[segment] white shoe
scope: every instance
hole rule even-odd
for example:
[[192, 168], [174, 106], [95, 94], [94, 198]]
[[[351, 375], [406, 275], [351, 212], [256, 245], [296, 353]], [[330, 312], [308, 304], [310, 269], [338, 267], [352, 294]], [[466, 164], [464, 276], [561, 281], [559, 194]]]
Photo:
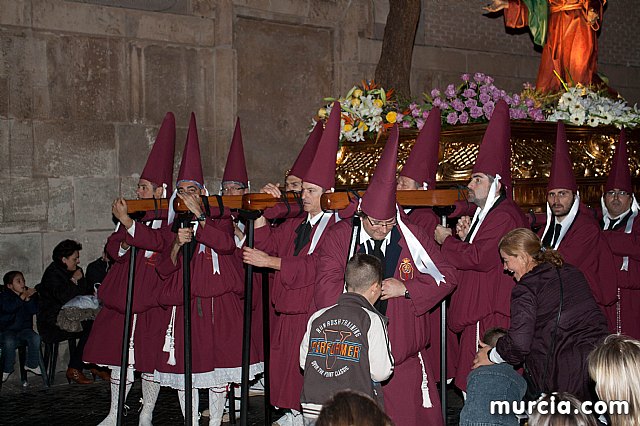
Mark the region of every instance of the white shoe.
[[36, 375], [41, 375], [42, 373], [40, 367], [41, 366], [36, 366], [35, 368], [31, 368], [27, 366], [26, 365], [24, 369], [27, 371], [29, 371]]
[[3, 372], [2, 378], [2, 382], [6, 382], [7, 381], [9, 377], [12, 373], [9, 373]]
[[293, 426], [293, 416], [291, 412], [288, 412], [283, 416], [271, 425], [275, 426]]

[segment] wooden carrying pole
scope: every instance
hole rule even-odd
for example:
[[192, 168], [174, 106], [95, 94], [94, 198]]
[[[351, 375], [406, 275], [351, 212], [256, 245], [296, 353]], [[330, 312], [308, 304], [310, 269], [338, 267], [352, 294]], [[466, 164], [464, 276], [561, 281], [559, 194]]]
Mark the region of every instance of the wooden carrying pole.
[[[397, 191], [396, 199], [399, 204], [404, 207], [448, 206], [456, 203], [454, 202], [466, 199], [466, 190], [448, 189], [440, 190], [417, 190]], [[323, 210], [341, 210], [347, 208], [350, 204], [352, 195], [346, 192], [323, 193], [321, 200], [321, 205]], [[358, 191], [358, 197], [364, 195], [364, 191]]]
[[[145, 199], [125, 200], [127, 205], [127, 213], [131, 214], [132, 213], [159, 210], [168, 210], [169, 203], [169, 199], [164, 198], [162, 199]], [[233, 196], [208, 196], [207, 198], [210, 206], [212, 206], [212, 210], [215, 212], [218, 205], [218, 197], [222, 200], [223, 206], [232, 209], [242, 208], [243, 196], [239, 195], [235, 195]], [[181, 199], [177, 197], [174, 201], [174, 210], [178, 213], [188, 212], [188, 209]]]

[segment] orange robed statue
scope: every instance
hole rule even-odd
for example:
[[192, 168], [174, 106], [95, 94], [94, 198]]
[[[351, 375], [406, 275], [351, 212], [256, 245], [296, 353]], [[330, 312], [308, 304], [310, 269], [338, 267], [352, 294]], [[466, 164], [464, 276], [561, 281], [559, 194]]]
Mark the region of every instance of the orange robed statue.
[[512, 28], [529, 27], [535, 43], [543, 47], [536, 85], [537, 89], [546, 92], [555, 92], [561, 88], [561, 83], [554, 73], [554, 69], [565, 82], [581, 83], [585, 85], [603, 83], [597, 73], [597, 32], [600, 28], [605, 0], [493, 0], [491, 4], [483, 8], [489, 12], [504, 11], [505, 26]]

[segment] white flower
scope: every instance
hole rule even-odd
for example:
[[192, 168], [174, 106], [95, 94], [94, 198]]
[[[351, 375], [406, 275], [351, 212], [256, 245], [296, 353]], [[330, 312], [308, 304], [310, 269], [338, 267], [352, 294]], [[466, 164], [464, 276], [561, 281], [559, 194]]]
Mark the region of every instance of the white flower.
[[570, 123], [576, 125], [583, 125], [585, 121], [586, 115], [586, 114], [584, 110], [580, 110], [570, 115], [569, 120]]

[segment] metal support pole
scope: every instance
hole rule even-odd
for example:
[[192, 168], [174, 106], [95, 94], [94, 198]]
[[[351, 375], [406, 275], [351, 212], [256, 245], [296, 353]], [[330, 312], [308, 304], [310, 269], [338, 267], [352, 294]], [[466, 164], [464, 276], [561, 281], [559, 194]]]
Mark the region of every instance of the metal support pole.
[[136, 247], [130, 246], [129, 252], [130, 256], [129, 263], [128, 280], [126, 298], [125, 315], [123, 327], [122, 348], [121, 356], [119, 389], [117, 417], [117, 426], [124, 424], [124, 408], [126, 397], [126, 385], [127, 379], [129, 339], [130, 339], [131, 329], [132, 308], [134, 285], [135, 271], [135, 267], [137, 251]]
[[192, 414], [194, 407], [192, 407], [192, 369], [191, 320], [191, 307], [190, 302], [191, 298], [190, 267], [190, 248], [191, 244], [184, 244], [182, 247], [183, 263], [183, 290], [184, 324], [184, 358], [185, 410], [185, 425], [192, 426]]
[[[447, 349], [447, 330], [446, 307], [447, 305], [446, 298], [441, 301], [441, 332], [440, 339], [441, 348], [440, 359], [441, 367], [440, 365], [441, 401], [442, 413], [444, 424], [447, 424]], [[442, 226], [447, 226], [447, 216], [443, 215], [441, 219], [442, 223]]]
[[[241, 397], [240, 426], [248, 426], [248, 410], [250, 359], [252, 306], [253, 282], [253, 265], [246, 265], [245, 274], [245, 288], [243, 334], [242, 365], [241, 388]], [[258, 216], [258, 212], [242, 212], [247, 214], [243, 215], [247, 220], [246, 234], [247, 238], [246, 243], [247, 247], [253, 248], [254, 244], [254, 221]]]
[[263, 375], [264, 389], [264, 404], [265, 426], [269, 426], [272, 424], [271, 417], [270, 392], [270, 323], [269, 310], [270, 306], [269, 287], [269, 272], [266, 270], [262, 270], [262, 305], [263, 327], [263, 345], [264, 371]]

